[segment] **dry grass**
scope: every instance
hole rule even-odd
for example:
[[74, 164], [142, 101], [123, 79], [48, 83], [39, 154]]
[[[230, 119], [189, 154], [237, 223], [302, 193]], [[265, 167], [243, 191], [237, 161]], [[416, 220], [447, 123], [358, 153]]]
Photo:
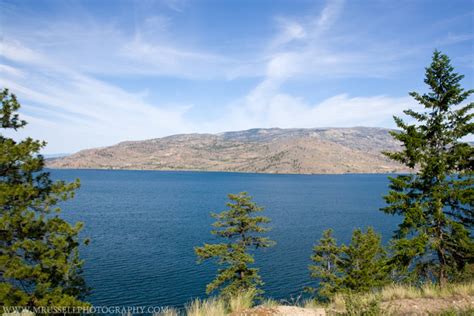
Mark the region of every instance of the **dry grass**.
[[196, 299], [189, 304], [186, 308], [186, 316], [222, 316], [227, 314], [226, 306], [222, 299], [214, 298], [209, 299], [205, 300]]
[[247, 291], [241, 292], [238, 294], [232, 297], [228, 300], [228, 308], [230, 312], [234, 312], [250, 308], [253, 306], [253, 302], [256, 295], [256, 291], [252, 289]]
[[[337, 294], [328, 305], [324, 305], [316, 300], [309, 300], [290, 302], [287, 305], [303, 307], [309, 309], [325, 308], [329, 315], [335, 314], [340, 315], [359, 315], [356, 311], [365, 311], [367, 315], [398, 315], [397, 310], [391, 307], [392, 302], [400, 303], [402, 301], [419, 299], [420, 303], [424, 299], [439, 299], [439, 301], [450, 301], [450, 298], [458, 298], [458, 300], [470, 300], [474, 295], [474, 282], [468, 282], [470, 283], [450, 284], [443, 288], [433, 284], [426, 284], [420, 287], [404, 285], [390, 285], [376, 292], [361, 294]], [[204, 300], [196, 299], [186, 306], [186, 310], [184, 314], [180, 314], [178, 310], [171, 308], [153, 316], [177, 316], [181, 315], [194, 316], [222, 316], [248, 309], [252, 307], [255, 296], [254, 290], [248, 292], [243, 292], [227, 300], [220, 298], [214, 297]], [[266, 298], [259, 303], [259, 306], [267, 308], [275, 308], [283, 303], [270, 298]], [[444, 315], [452, 315], [448, 313]]]
[[334, 310], [341, 310], [345, 309], [345, 304], [346, 304], [345, 300], [345, 296], [342, 294], [336, 294], [329, 305], [330, 308]]
[[273, 308], [277, 306], [281, 305], [281, 303], [271, 298], [267, 298], [263, 300], [262, 300], [259, 305], [269, 308]]
[[[420, 287], [415, 287], [415, 286], [395, 284], [385, 287], [379, 291], [371, 293], [359, 294], [360, 300], [371, 300], [378, 299], [383, 302], [385, 302], [402, 299], [432, 298], [465, 297], [474, 296], [474, 282], [468, 283], [450, 284], [442, 288], [435, 284], [426, 284]], [[336, 309], [342, 308], [345, 304], [345, 294], [336, 294], [330, 305]]]
[[439, 302], [449, 300], [453, 298], [468, 300], [474, 296], [474, 282], [468, 282], [470, 283], [450, 284], [442, 288], [434, 284], [428, 284], [418, 287], [406, 285], [391, 285], [384, 288], [379, 291], [371, 293], [357, 294], [347, 295], [349, 294], [336, 294], [330, 303], [326, 308], [330, 311], [337, 313], [344, 313], [348, 314], [348, 308], [354, 307], [355, 311], [368, 308], [376, 310], [378, 304], [383, 303], [385, 307], [383, 311], [379, 310], [376, 312], [386, 315], [392, 315], [397, 314], [396, 309], [390, 308], [387, 309], [387, 306], [391, 306], [392, 302], [399, 302], [405, 300], [420, 300], [420, 302], [424, 299], [439, 299]]
[[397, 299], [433, 298], [460, 296], [463, 297], [474, 296], [474, 282], [469, 283], [450, 284], [442, 288], [434, 284], [426, 284], [420, 287], [417, 287], [405, 285], [394, 285], [388, 286], [381, 290], [380, 293], [382, 301], [389, 301]]
[[302, 302], [301, 306], [305, 308], [312, 309], [320, 308], [324, 308], [327, 306], [325, 306], [320, 302], [314, 299], [307, 299]]
[[[186, 306], [186, 316], [221, 316], [230, 314], [230, 313], [251, 308], [256, 294], [255, 290], [248, 291], [242, 292], [228, 299], [221, 298], [217, 297], [213, 297], [205, 300], [196, 299]], [[171, 314], [165, 316], [176, 316]]]
[[153, 316], [180, 316], [180, 314], [179, 310], [176, 309], [171, 307], [166, 307], [164, 310], [158, 313], [154, 313]]

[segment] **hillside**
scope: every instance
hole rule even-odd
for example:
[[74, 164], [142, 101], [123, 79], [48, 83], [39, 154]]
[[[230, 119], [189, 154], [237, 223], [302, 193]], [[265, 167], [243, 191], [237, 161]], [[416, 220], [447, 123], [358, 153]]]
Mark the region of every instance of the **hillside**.
[[380, 152], [399, 150], [400, 146], [390, 135], [388, 129], [376, 128], [356, 127], [350, 128], [284, 129], [275, 128], [267, 129], [256, 129], [216, 134], [183, 134], [141, 141], [127, 141], [108, 147], [83, 150], [73, 155], [48, 161], [48, 167], [57, 168], [139, 169], [148, 170], [189, 170], [276, 173], [328, 174], [333, 173], [382, 173], [407, 171], [403, 167], [385, 158]]

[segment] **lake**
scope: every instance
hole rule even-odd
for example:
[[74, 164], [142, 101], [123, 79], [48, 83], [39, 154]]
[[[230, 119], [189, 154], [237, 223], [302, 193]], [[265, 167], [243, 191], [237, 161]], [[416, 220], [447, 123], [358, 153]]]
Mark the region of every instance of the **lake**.
[[211, 172], [122, 171], [112, 170], [50, 170], [53, 178], [66, 180], [81, 179], [82, 185], [75, 198], [62, 205], [64, 217], [71, 221], [81, 221], [85, 223], [83, 234], [91, 239], [90, 245], [81, 249], [81, 256], [86, 260], [85, 275], [88, 284], [94, 289], [89, 299], [94, 305], [124, 306], [129, 305], [162, 306], [166, 305], [181, 306], [192, 298], [205, 297], [205, 287], [214, 277], [217, 267], [211, 263], [197, 264], [193, 247], [216, 240], [210, 233], [212, 220], [209, 212], [219, 212], [226, 209], [227, 194], [247, 191], [258, 204], [265, 207], [263, 214], [271, 219], [272, 231], [267, 235], [277, 242], [275, 247], [259, 251], [255, 258], [264, 283], [265, 295], [276, 299], [294, 300], [306, 286], [315, 284], [309, 277], [308, 267], [313, 245], [320, 237], [323, 230], [332, 227], [339, 242], [348, 242], [353, 228], [372, 226], [383, 235], [385, 242], [389, 239], [399, 220], [378, 210], [385, 205], [382, 197], [388, 190], [388, 175], [279, 175]]

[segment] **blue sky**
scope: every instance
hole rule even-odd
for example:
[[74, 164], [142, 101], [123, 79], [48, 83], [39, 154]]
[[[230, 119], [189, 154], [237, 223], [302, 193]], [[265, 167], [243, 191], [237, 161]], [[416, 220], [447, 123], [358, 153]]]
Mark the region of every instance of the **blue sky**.
[[474, 6], [472, 1], [335, 0], [322, 1], [240, 0], [188, 1], [184, 0], [140, 1], [100, 0], [78, 1], [0, 0], [0, 86], [7, 87], [18, 96], [23, 106], [22, 114], [30, 123], [18, 136], [30, 135], [48, 142], [45, 153], [73, 152], [86, 148], [110, 145], [125, 140], [140, 140], [180, 133], [201, 132], [219, 132], [260, 127], [326, 127], [369, 126], [394, 127], [391, 116], [418, 106], [406, 95], [410, 91], [426, 91], [423, 83], [424, 71], [435, 48], [449, 55], [458, 72], [465, 74], [464, 87], [473, 88], [474, 42]]

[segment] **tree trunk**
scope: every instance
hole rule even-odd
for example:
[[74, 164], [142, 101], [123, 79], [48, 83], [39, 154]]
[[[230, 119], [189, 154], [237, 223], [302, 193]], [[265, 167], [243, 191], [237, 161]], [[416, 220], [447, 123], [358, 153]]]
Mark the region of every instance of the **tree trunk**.
[[445, 287], [447, 283], [446, 270], [446, 264], [445, 257], [441, 248], [438, 251], [438, 253], [439, 265], [440, 263], [438, 277], [440, 287]]
[[447, 282], [447, 278], [446, 273], [447, 263], [445, 255], [445, 249], [443, 227], [445, 224], [444, 214], [443, 213], [441, 200], [437, 199], [436, 204], [440, 206], [436, 208], [437, 218], [437, 222], [436, 233], [438, 240], [437, 253], [439, 264], [438, 279], [440, 287], [445, 287]]

